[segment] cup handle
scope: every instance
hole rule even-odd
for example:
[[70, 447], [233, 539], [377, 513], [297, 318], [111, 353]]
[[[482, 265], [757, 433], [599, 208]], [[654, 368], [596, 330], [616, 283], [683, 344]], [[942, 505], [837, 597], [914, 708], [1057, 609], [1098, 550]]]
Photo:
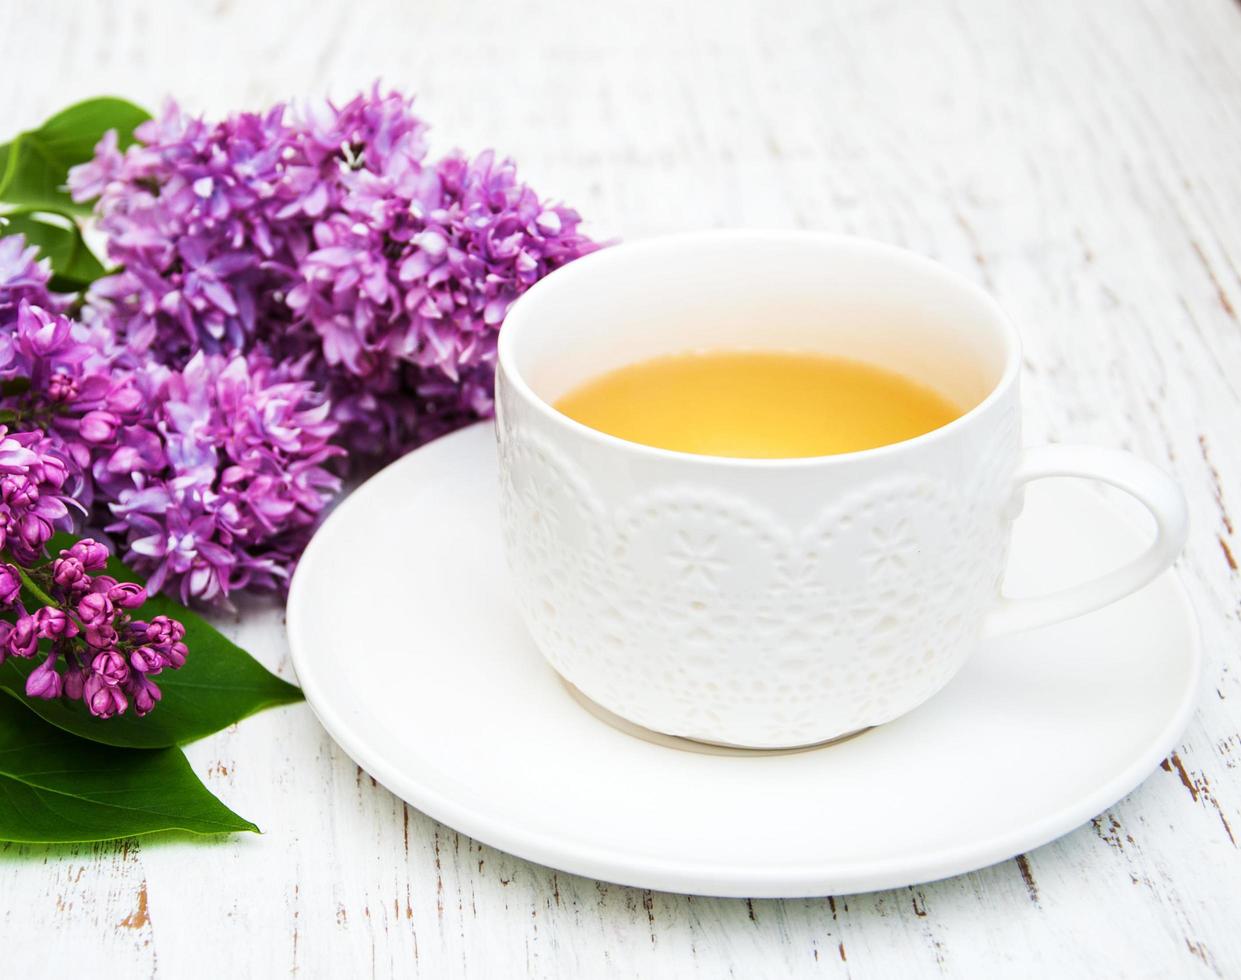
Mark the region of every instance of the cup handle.
[[990, 636], [1018, 632], [1056, 623], [1099, 609], [1140, 589], [1172, 564], [1186, 541], [1188, 526], [1187, 502], [1178, 485], [1156, 466], [1125, 451], [1082, 446], [1050, 445], [1026, 450], [1015, 472], [1013, 489], [1014, 495], [1028, 482], [1047, 477], [1079, 477], [1097, 480], [1125, 491], [1144, 505], [1154, 518], [1158, 529], [1152, 545], [1135, 560], [1090, 582], [1040, 596], [1025, 598], [1000, 597], [999, 604], [986, 616], [984, 634]]

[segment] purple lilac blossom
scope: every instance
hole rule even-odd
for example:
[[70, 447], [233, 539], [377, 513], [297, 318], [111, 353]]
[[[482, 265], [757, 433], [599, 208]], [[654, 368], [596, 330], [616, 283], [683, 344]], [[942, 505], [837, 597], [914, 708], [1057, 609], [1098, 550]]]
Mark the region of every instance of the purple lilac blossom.
[[120, 492], [111, 506], [115, 518], [107, 530], [126, 546], [125, 560], [149, 576], [148, 587], [160, 591], [170, 579], [183, 602], [193, 598], [212, 602], [237, 589], [282, 589], [326, 502], [339, 491], [340, 481], [323, 465], [344, 451], [329, 442], [338, 427], [328, 416], [329, 407], [309, 382], [292, 380], [260, 354], [229, 357], [199, 353], [180, 372], [166, 371], [151, 396], [160, 417], [169, 466], [161, 474]]
[[53, 441], [37, 430], [9, 433], [6, 426], [0, 425], [0, 550], [6, 550], [22, 563], [34, 561], [42, 555], [47, 542], [57, 530], [68, 530], [73, 523], [69, 505], [77, 503], [63, 492], [70, 473], [70, 465]]
[[95, 284], [89, 302], [127, 344], [178, 367], [197, 351], [226, 353], [260, 349], [328, 392], [339, 440], [353, 454], [386, 458], [491, 412], [496, 333], [513, 299], [548, 272], [598, 247], [579, 232], [580, 218], [571, 208], [546, 203], [518, 179], [513, 163], [486, 151], [472, 160], [456, 153], [434, 162], [426, 160], [426, 126], [413, 112], [411, 99], [375, 88], [339, 107], [327, 102], [238, 114], [214, 125], [184, 114], [174, 105], [136, 131], [138, 143], [121, 154], [112, 139], [99, 144], [95, 159], [70, 173], [70, 186], [79, 201], [98, 197], [96, 209], [111, 257], [124, 271]]
[[[72, 494], [87, 508], [99, 493], [106, 499], [108, 494], [128, 482], [142, 466], [159, 465], [157, 422], [137, 385], [137, 374], [128, 364], [118, 363], [118, 352], [104, 328], [92, 328], [23, 300], [11, 323], [0, 322], [0, 381], [29, 381], [29, 390], [3, 398], [3, 406], [17, 412], [23, 423], [42, 426], [74, 464]], [[147, 451], [134, 459], [126, 447], [141, 447]]]
[[[9, 655], [31, 660], [38, 655], [40, 640], [50, 641], [44, 658], [26, 678], [25, 693], [33, 698], [82, 700], [91, 714], [104, 719], [126, 712], [131, 705], [139, 716], [150, 712], [162, 694], [151, 678], [164, 670], [182, 667], [188, 654], [182, 624], [163, 615], [148, 621], [136, 619], [130, 613], [146, 603], [146, 589], [97, 572], [106, 564], [106, 548], [91, 539], [82, 539], [51, 561], [32, 566], [25, 573], [42, 599], [51, 601], [30, 613], [22, 602], [19, 591], [22, 572], [12, 565], [0, 564], [0, 603], [13, 615], [13, 623], [0, 622], [0, 663]], [[8, 588], [10, 578], [18, 580], [18, 589]]]
[[[131, 616], [148, 598], [145, 588], [97, 573], [106, 565], [107, 549], [91, 539], [80, 540], [51, 561], [44, 561], [47, 541], [70, 515], [62, 489], [70, 466], [54, 441], [37, 430], [10, 433], [0, 425], [0, 553], [0, 606], [12, 620], [0, 620], [0, 664], [9, 656], [30, 660], [39, 656], [42, 643], [46, 643], [43, 659], [27, 677], [25, 689], [27, 696], [51, 700], [63, 696], [83, 700], [91, 713], [104, 719], [126, 711], [132, 703], [139, 716], [151, 711], [161, 694], [149, 677], [186, 662], [183, 626], [162, 615], [146, 623]], [[43, 603], [33, 609], [25, 605], [31, 598]]]
[[24, 236], [16, 234], [0, 238], [0, 328], [14, 321], [20, 305], [24, 302], [49, 308], [53, 305], [48, 289], [50, 274], [47, 263], [37, 260], [38, 248], [27, 245]]
[[[93, 526], [108, 525], [133, 565], [183, 600], [223, 604], [233, 589], [281, 590], [321, 511], [339, 490], [339, 479], [326, 464], [344, 451], [328, 442], [337, 429], [325, 400], [310, 382], [299, 380], [258, 350], [246, 356], [197, 355], [179, 371], [153, 363], [118, 343], [104, 321], [79, 322], [30, 304], [24, 296], [0, 328], [0, 382], [28, 380], [30, 389], [0, 399], [25, 424], [43, 426], [65, 461], [63, 490], [83, 505]], [[26, 527], [28, 537], [43, 532], [43, 521], [55, 523], [56, 497], [49, 497], [28, 515], [3, 524]], [[0, 523], [25, 498], [1, 478]], [[23, 289], [38, 291], [38, 276], [23, 271]], [[0, 298], [15, 292], [0, 280]]]
[[[64, 490], [88, 509], [88, 527], [106, 527], [129, 562], [150, 577], [150, 586], [189, 600], [221, 604], [237, 589], [282, 590], [323, 509], [339, 488], [338, 471], [348, 456], [382, 460], [490, 413], [497, 332], [512, 301], [543, 275], [598, 246], [580, 232], [577, 212], [545, 201], [518, 179], [515, 166], [491, 153], [427, 160], [426, 125], [413, 113], [411, 99], [375, 88], [341, 106], [325, 102], [234, 115], [216, 124], [183, 113], [173, 104], [136, 131], [137, 143], [122, 152], [114, 132], [103, 137], [92, 160], [70, 172], [69, 185], [77, 200], [97, 200], [96, 216], [117, 272], [94, 283], [76, 321], [47, 289], [48, 270], [18, 236], [0, 239], [0, 382], [30, 381], [29, 390], [0, 397], [25, 427], [41, 427], [68, 463]], [[101, 711], [121, 710], [115, 698], [93, 681], [86, 700]], [[83, 572], [66, 559], [57, 573], [66, 588]], [[68, 692], [87, 690], [71, 664], [63, 684]]]

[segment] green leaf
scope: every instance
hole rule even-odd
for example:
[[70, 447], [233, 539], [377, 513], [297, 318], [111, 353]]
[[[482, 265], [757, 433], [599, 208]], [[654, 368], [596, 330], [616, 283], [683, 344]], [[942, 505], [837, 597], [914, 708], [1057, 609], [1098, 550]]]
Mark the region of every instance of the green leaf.
[[83, 741], [44, 723], [12, 702], [0, 700], [0, 840], [23, 842], [68, 842], [108, 840], [170, 830], [208, 834], [258, 830], [257, 826], [228, 809], [204, 787], [179, 749], [140, 750], [115, 748]]
[[[139, 612], [145, 618], [165, 614], [184, 623], [189, 654], [185, 665], [177, 670], [166, 670], [154, 679], [164, 695], [152, 712], [141, 719], [130, 713], [105, 720], [92, 717], [80, 703], [26, 698], [24, 691], [25, 679], [37, 664], [12, 656], [0, 665], [0, 687], [48, 722], [74, 734], [109, 745], [139, 748], [153, 748], [183, 744], [201, 738], [266, 708], [302, 700], [301, 689], [275, 676], [196, 614], [163, 595], [152, 596]], [[110, 559], [107, 572], [122, 581], [143, 581], [140, 577], [117, 559]], [[48, 545], [52, 555], [74, 542], [73, 536], [57, 535]]]
[[23, 234], [27, 243], [38, 247], [41, 255], [50, 260], [53, 272], [50, 287], [54, 292], [78, 292], [105, 274], [105, 269], [83, 240], [80, 228], [70, 216], [57, 212], [45, 212], [34, 209], [22, 209], [0, 214], [0, 237], [16, 234]]
[[95, 146], [108, 130], [116, 129], [121, 148], [133, 143], [133, 130], [151, 116], [144, 110], [120, 98], [102, 97], [75, 104], [50, 118], [38, 129], [21, 133], [9, 143], [0, 147], [0, 201], [37, 208], [68, 211], [77, 214], [90, 214], [90, 204], [73, 202], [64, 187], [70, 167], [85, 162], [93, 156]]

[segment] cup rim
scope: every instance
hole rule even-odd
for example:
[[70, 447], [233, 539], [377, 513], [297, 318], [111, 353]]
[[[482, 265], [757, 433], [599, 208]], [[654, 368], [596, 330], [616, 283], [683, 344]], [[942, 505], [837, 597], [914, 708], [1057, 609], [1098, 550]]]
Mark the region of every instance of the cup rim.
[[[838, 465], [896, 454], [947, 439], [976, 420], [1004, 397], [1019, 376], [1022, 344], [1017, 329], [990, 293], [942, 264], [912, 250], [860, 236], [804, 230], [714, 229], [667, 234], [606, 246], [551, 272], [519, 297], [507, 313], [497, 343], [497, 384], [502, 375], [515, 392], [553, 424], [558, 424], [595, 443], [652, 458], [746, 469], [770, 469]], [[562, 413], [536, 393], [517, 368], [515, 348], [524, 322], [528, 322], [542, 297], [572, 276], [592, 274], [617, 254], [657, 250], [670, 244], [683, 246], [722, 241], [798, 241], [868, 251], [878, 258], [894, 259], [913, 264], [990, 309], [1007, 349], [1002, 375], [983, 399], [947, 424], [915, 437], [876, 447], [835, 454], [801, 457], [735, 457], [692, 453], [647, 445], [618, 437], [583, 424]]]

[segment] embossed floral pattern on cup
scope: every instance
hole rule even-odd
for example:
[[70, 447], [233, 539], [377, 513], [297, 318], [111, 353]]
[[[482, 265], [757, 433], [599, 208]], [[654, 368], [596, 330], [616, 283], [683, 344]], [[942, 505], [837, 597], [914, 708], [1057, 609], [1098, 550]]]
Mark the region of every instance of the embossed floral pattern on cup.
[[[835, 717], [842, 731], [883, 721], [942, 686], [972, 648], [982, 613], [994, 599], [1003, 558], [1007, 523], [982, 516], [998, 509], [1002, 480], [980, 476], [972, 494], [926, 474], [887, 475], [824, 504], [816, 518], [798, 529], [746, 497], [686, 482], [651, 489], [608, 509], [585, 473], [560, 450], [531, 430], [502, 437], [501, 502], [508, 548], [523, 614], [554, 667], [611, 711], [666, 731], [669, 711], [677, 713], [679, 735], [711, 739], [741, 704], [769, 704], [762, 728], [749, 736], [773, 744], [795, 744], [822, 731], [825, 717]], [[1016, 444], [1009, 452], [989, 457], [990, 467], [1011, 466]]]
[[[1165, 473], [1126, 452], [1053, 445], [1022, 451], [1019, 414], [1020, 341], [1010, 320], [982, 289], [927, 259], [880, 243], [810, 232], [719, 231], [674, 236], [604, 249], [554, 272], [514, 303], [499, 339], [496, 398], [504, 532], [518, 606], [533, 638], [552, 666], [588, 697], [628, 720], [660, 732], [753, 747], [787, 747], [822, 741], [893, 719], [921, 704], [947, 683], [986, 637], [1027, 630], [1091, 612], [1135, 592], [1170, 565], [1186, 540], [1185, 497]], [[961, 406], [960, 418], [916, 438], [860, 452], [801, 459], [736, 459], [669, 452], [633, 443], [579, 425], [552, 407], [575, 385], [625, 363], [684, 351], [760, 347], [851, 357], [919, 378]], [[1082, 477], [1118, 486], [1147, 507], [1158, 531], [1146, 551], [1126, 564], [1081, 585], [1020, 599], [1000, 594], [1011, 527], [1028, 481], [1062, 476]]]

